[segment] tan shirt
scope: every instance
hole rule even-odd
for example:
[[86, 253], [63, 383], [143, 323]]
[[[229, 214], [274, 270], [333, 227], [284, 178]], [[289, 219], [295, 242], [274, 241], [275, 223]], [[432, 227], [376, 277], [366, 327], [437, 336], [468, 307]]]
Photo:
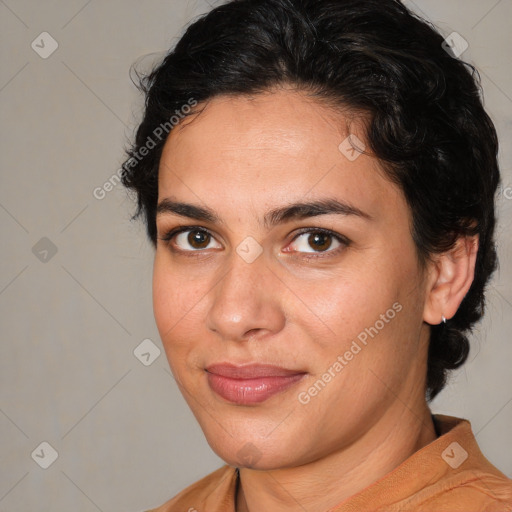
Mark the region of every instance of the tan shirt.
[[[440, 435], [437, 439], [415, 453], [392, 471], [355, 495], [326, 512], [413, 512], [512, 512], [512, 481], [490, 463], [482, 454], [467, 420], [441, 415], [434, 415]], [[239, 476], [236, 468], [226, 465], [197, 482], [160, 507], [149, 512], [235, 512], [236, 494]]]

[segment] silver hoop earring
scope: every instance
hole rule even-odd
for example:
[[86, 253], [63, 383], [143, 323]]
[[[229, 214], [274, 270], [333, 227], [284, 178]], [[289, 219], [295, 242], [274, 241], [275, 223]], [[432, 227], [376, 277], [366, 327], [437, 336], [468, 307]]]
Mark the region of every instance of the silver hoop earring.
[[446, 319], [443, 314], [442, 319], [442, 323], [445, 324], [446, 324]]

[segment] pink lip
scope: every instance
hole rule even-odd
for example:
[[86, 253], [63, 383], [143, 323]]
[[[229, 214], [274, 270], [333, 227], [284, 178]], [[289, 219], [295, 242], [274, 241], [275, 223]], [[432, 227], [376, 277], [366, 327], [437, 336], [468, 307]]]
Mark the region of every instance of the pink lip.
[[302, 379], [305, 372], [290, 370], [270, 365], [263, 365], [255, 364], [239, 366], [224, 363], [222, 364], [212, 365], [206, 368], [210, 388], [221, 397], [230, 402], [241, 405], [260, 403], [283, 391]]

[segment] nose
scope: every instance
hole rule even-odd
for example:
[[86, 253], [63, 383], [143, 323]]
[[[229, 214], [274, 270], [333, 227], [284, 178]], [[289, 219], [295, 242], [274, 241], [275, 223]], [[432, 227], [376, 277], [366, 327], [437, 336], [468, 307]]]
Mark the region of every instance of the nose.
[[206, 322], [207, 328], [216, 333], [224, 340], [245, 341], [256, 336], [261, 337], [269, 333], [276, 333], [283, 329], [285, 322], [285, 316], [280, 299], [279, 289], [282, 284], [267, 264], [263, 254], [251, 263], [247, 263], [239, 255], [234, 252], [231, 257], [229, 269], [224, 269], [225, 274], [212, 291], [212, 302], [208, 312]]

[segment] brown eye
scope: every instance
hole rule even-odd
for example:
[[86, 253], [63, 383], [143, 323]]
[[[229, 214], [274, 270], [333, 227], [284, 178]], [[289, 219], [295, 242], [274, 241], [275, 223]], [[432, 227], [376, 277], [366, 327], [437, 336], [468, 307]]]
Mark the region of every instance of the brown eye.
[[198, 251], [211, 248], [217, 249], [222, 247], [208, 231], [202, 229], [192, 228], [187, 229], [183, 228], [180, 232], [176, 233], [169, 237], [167, 237], [168, 241], [173, 241], [173, 245], [177, 246], [180, 251], [187, 252]]
[[308, 240], [309, 245], [314, 249], [319, 251], [323, 251], [327, 250], [330, 246], [332, 242], [332, 236], [324, 233], [315, 233], [309, 235]]
[[[315, 253], [319, 254], [324, 253], [328, 254], [332, 253], [336, 253], [340, 250], [349, 245], [349, 240], [339, 234], [321, 229], [306, 229], [296, 236], [290, 245], [291, 252], [306, 253], [311, 253], [313, 257]], [[289, 248], [284, 252], [290, 252]]]
[[190, 231], [187, 238], [188, 243], [193, 247], [197, 249], [201, 249], [206, 248], [211, 238], [209, 234], [203, 231]]

